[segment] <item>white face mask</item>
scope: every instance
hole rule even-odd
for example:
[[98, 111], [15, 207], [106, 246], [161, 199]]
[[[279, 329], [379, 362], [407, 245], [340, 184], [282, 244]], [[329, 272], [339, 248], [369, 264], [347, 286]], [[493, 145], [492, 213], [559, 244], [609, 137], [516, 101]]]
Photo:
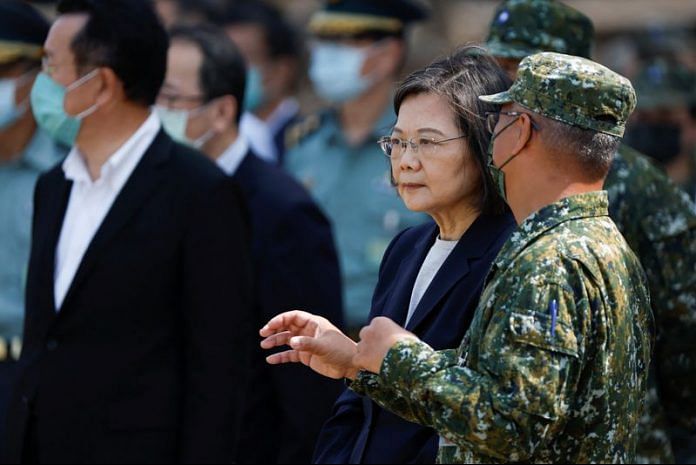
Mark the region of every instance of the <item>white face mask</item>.
[[213, 129], [208, 130], [204, 135], [194, 140], [190, 139], [187, 134], [188, 121], [190, 117], [200, 113], [205, 106], [195, 110], [175, 110], [160, 106], [155, 106], [155, 110], [163, 125], [165, 132], [176, 141], [193, 148], [200, 150], [215, 134]]
[[16, 98], [17, 88], [28, 80], [34, 75], [35, 71], [31, 71], [18, 78], [8, 79], [0, 79], [0, 130], [7, 128], [13, 124], [25, 114], [29, 107], [29, 97], [26, 98], [24, 102], [16, 105]]
[[374, 77], [368, 76], [362, 76], [362, 70], [370, 52], [370, 48], [353, 47], [334, 43], [322, 42], [313, 47], [311, 55], [311, 63], [309, 72], [310, 78], [318, 95], [329, 102], [340, 104], [355, 99], [367, 91], [374, 83]]

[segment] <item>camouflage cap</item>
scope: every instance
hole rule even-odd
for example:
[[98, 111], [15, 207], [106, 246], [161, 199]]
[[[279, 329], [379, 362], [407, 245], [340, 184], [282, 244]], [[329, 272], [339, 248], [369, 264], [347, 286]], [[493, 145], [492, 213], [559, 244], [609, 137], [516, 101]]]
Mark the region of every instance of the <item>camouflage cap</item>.
[[508, 91], [493, 95], [479, 97], [482, 101], [497, 104], [517, 103], [540, 115], [575, 126], [621, 137], [623, 136], [626, 122], [636, 105], [636, 94], [629, 80], [605, 67], [588, 59], [555, 53], [546, 52], [530, 56], [522, 60], [516, 80]]
[[642, 109], [661, 108], [668, 108], [683, 105], [687, 106], [696, 103], [696, 74], [681, 64], [663, 59], [656, 59], [646, 65], [639, 73], [634, 81], [636, 92], [639, 98], [638, 108]]
[[587, 16], [572, 8], [554, 0], [508, 0], [498, 7], [491, 24], [486, 46], [491, 54], [498, 57], [520, 59], [533, 54], [546, 51], [561, 53], [589, 58], [591, 53], [594, 31], [593, 23]]

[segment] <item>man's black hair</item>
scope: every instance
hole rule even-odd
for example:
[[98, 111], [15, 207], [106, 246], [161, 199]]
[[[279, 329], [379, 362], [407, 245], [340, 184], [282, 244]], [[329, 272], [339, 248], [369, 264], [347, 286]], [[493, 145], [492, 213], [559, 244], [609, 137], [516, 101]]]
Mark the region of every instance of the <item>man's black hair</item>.
[[200, 25], [196, 26], [177, 26], [170, 31], [171, 41], [181, 40], [192, 43], [200, 49], [203, 57], [199, 77], [201, 88], [207, 102], [219, 97], [230, 95], [236, 98], [238, 105], [237, 124], [240, 120], [245, 97], [246, 79], [246, 67], [244, 59], [235, 45], [223, 31], [213, 26]]
[[83, 29], [75, 37], [71, 45], [78, 69], [84, 72], [96, 67], [107, 67], [113, 70], [123, 84], [127, 99], [150, 107], [155, 101], [165, 78], [169, 43], [167, 33], [158, 18], [150, 0], [60, 0], [57, 10], [59, 14], [86, 14], [89, 18]]
[[285, 18], [277, 8], [261, 0], [242, 0], [232, 4], [220, 18], [213, 18], [214, 23], [222, 28], [237, 25], [255, 25], [261, 27], [264, 33], [270, 58], [289, 57], [301, 59], [303, 53], [302, 42], [298, 32]]

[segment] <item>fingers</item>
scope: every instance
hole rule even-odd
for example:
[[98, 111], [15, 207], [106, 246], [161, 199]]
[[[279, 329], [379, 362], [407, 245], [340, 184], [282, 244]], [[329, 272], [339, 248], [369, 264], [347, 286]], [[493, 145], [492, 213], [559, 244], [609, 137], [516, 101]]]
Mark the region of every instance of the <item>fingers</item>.
[[305, 352], [310, 353], [316, 355], [322, 355], [326, 353], [327, 349], [324, 342], [319, 339], [311, 337], [296, 336], [289, 339], [289, 343], [290, 347], [296, 351], [301, 352]]
[[296, 350], [287, 351], [272, 355], [266, 358], [267, 363], [271, 365], [278, 365], [292, 363], [301, 363], [300, 355]]
[[290, 339], [294, 333], [287, 331], [281, 333], [275, 334], [268, 337], [261, 342], [261, 347], [267, 350], [283, 346], [288, 345]]
[[260, 335], [263, 337], [268, 337], [280, 332], [290, 331], [294, 329], [300, 329], [305, 327], [311, 322], [314, 315], [300, 311], [291, 311], [279, 315], [270, 320], [260, 331]]

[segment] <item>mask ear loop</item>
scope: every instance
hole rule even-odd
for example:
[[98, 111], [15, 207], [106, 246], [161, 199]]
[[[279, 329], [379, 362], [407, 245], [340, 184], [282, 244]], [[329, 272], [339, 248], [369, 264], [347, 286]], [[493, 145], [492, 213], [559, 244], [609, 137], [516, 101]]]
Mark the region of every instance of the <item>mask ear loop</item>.
[[[89, 73], [83, 76], [73, 83], [66, 87], [66, 94], [78, 88], [96, 76], [99, 72], [99, 68], [96, 68]], [[72, 117], [78, 120], [82, 120], [86, 118], [91, 115], [99, 109], [99, 105], [95, 103], [95, 104], [86, 110]]]

